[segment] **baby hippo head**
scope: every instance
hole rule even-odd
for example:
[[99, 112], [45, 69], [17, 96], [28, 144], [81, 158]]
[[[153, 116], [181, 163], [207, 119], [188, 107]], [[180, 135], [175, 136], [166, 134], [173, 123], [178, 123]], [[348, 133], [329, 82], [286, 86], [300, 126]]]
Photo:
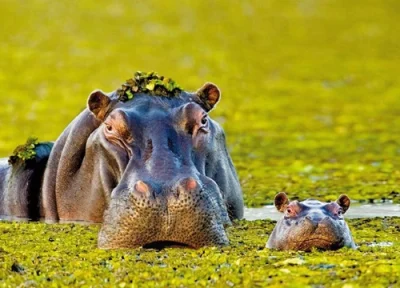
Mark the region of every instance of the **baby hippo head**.
[[281, 192], [275, 196], [275, 205], [278, 211], [284, 214], [282, 219], [278, 221], [267, 243], [266, 247], [280, 250], [296, 250], [309, 251], [313, 248], [324, 250], [336, 250], [344, 247], [357, 248], [354, 243], [348, 226], [343, 217], [350, 205], [350, 199], [345, 195], [341, 195], [336, 202], [332, 202], [328, 203], [310, 199], [301, 202], [297, 201], [290, 201], [285, 193]]

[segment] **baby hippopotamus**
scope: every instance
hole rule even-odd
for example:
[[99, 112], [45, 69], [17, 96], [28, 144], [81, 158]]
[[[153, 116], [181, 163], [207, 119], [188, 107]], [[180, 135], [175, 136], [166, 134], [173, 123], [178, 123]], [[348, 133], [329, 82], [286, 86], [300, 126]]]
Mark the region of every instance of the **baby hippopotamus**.
[[284, 214], [283, 218], [279, 220], [268, 241], [265, 247], [281, 250], [295, 250], [310, 251], [313, 247], [323, 250], [336, 250], [344, 247], [357, 248], [353, 240], [348, 226], [343, 217], [343, 215], [348, 209], [350, 205], [350, 201], [349, 197], [345, 195], [341, 195], [336, 202], [327, 203], [316, 200], [310, 199], [301, 202], [295, 201], [290, 201], [285, 193], [281, 192], [275, 196], [275, 205], [278, 211]]

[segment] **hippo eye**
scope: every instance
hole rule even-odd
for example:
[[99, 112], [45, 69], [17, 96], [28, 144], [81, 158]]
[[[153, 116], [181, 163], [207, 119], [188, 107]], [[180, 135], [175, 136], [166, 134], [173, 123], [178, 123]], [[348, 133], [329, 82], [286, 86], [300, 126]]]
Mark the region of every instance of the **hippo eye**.
[[343, 210], [341, 209], [339, 209], [337, 213], [338, 216], [342, 216], [343, 214]]
[[108, 124], [105, 124], [106, 130], [109, 132], [113, 131], [112, 130], [112, 126]]
[[204, 127], [208, 122], [207, 115], [206, 115], [202, 118], [201, 123]]
[[289, 214], [292, 214], [293, 212], [294, 211], [290, 208], [287, 208], [286, 212]]
[[199, 130], [203, 132], [203, 133], [207, 133], [209, 132], [208, 125], [208, 120], [207, 115], [208, 114], [204, 115], [200, 122], [201, 123], [201, 127], [200, 125]]

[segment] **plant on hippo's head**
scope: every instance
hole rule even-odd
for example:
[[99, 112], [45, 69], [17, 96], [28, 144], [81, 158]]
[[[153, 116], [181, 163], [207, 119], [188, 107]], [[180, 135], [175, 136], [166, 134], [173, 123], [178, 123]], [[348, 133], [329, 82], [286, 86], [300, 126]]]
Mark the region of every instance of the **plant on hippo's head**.
[[11, 164], [14, 164], [21, 161], [24, 162], [28, 160], [31, 160], [35, 158], [36, 154], [35, 147], [39, 144], [38, 139], [33, 137], [29, 137], [26, 143], [22, 145], [16, 147], [13, 153], [9, 158], [8, 162]]
[[133, 78], [129, 79], [123, 84], [121, 88], [117, 90], [118, 99], [123, 102], [125, 102], [134, 99], [134, 94], [139, 93], [146, 93], [155, 96], [171, 97], [175, 97], [179, 95], [182, 91], [181, 87], [173, 80], [159, 75], [155, 72], [148, 72], [148, 73], [136, 71]]

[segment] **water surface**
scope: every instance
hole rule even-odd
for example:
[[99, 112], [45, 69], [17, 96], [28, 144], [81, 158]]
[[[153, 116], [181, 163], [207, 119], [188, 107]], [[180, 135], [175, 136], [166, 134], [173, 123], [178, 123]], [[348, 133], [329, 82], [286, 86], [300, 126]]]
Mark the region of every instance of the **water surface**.
[[[395, 216], [400, 217], [400, 204], [385, 203], [381, 203], [377, 204], [352, 204], [348, 211], [347, 211], [344, 218], [369, 218], [391, 216]], [[259, 208], [245, 208], [244, 217], [247, 220], [253, 220], [266, 219], [279, 220], [283, 215], [277, 211], [274, 205], [269, 205]]]

